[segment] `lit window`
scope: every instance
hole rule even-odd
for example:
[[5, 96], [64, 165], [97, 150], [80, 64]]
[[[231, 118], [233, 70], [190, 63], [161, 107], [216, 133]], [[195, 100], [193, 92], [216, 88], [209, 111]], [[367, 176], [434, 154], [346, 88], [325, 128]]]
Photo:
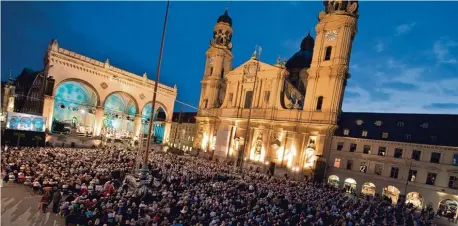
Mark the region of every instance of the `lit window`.
[[375, 122], [376, 127], [377, 126], [381, 126], [382, 125], [382, 121], [378, 120]]
[[378, 151], [378, 155], [381, 156], [385, 156], [386, 154], [386, 147], [379, 147]]
[[425, 129], [428, 128], [428, 123], [424, 123], [419, 126]]
[[356, 119], [356, 124], [358, 125], [362, 125], [363, 124], [363, 120], [358, 119], [357, 121]]
[[364, 145], [363, 152], [365, 154], [370, 154], [371, 150], [371, 146], [369, 145]]
[[341, 162], [340, 158], [336, 158], [334, 163], [334, 167], [336, 168], [340, 168], [340, 160]]
[[360, 167], [360, 172], [365, 173], [366, 173], [367, 169], [367, 167], [366, 162], [361, 162]]
[[434, 185], [435, 184], [435, 180], [437, 175], [436, 173], [428, 173], [427, 175], [426, 184], [430, 185]]
[[404, 122], [398, 122], [397, 125], [399, 127], [404, 127]]
[[417, 174], [417, 170], [410, 170], [409, 172], [408, 179], [409, 181], [414, 182], [415, 182]]
[[387, 139], [388, 137], [388, 133], [387, 132], [383, 132], [382, 134], [382, 138]]
[[363, 137], [367, 137], [368, 133], [368, 131], [362, 131], [362, 135]]
[[344, 129], [343, 134], [348, 136], [350, 131], [349, 129]]

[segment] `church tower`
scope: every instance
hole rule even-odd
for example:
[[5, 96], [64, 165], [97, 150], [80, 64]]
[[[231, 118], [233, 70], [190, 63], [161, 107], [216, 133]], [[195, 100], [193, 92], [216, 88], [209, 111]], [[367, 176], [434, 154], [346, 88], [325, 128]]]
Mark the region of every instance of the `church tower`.
[[358, 9], [358, 1], [324, 1], [325, 10], [319, 13], [319, 23], [315, 26], [316, 35], [315, 43], [311, 65], [308, 71], [307, 85], [304, 110], [310, 113], [309, 116], [311, 121], [319, 121], [322, 123], [336, 124], [339, 115], [341, 111], [345, 87], [347, 80], [350, 76], [349, 71], [349, 64], [353, 40], [357, 32], [357, 21], [359, 16]]
[[203, 80], [201, 81], [202, 87], [199, 105], [199, 109], [204, 109], [219, 108], [223, 102], [226, 88], [225, 75], [226, 74], [231, 71], [233, 55], [232, 54], [232, 44], [231, 40], [233, 31], [232, 26], [232, 20], [228, 13], [227, 7], [225, 13], [219, 17], [213, 31], [213, 38], [210, 42], [210, 46], [206, 53], [206, 61]]

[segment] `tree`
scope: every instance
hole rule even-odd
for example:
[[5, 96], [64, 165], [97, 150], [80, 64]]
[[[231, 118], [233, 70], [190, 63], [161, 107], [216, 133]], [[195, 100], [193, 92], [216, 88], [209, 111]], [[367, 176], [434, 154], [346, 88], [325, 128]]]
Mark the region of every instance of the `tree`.
[[20, 138], [26, 137], [25, 136], [25, 134], [24, 133], [14, 132], [16, 133], [12, 134], [18, 138], [17, 141], [17, 145], [15, 146], [19, 147], [20, 142]]
[[37, 148], [39, 146], [39, 142], [43, 139], [42, 138], [41, 136], [34, 136], [34, 140], [36, 140], [36, 144]]

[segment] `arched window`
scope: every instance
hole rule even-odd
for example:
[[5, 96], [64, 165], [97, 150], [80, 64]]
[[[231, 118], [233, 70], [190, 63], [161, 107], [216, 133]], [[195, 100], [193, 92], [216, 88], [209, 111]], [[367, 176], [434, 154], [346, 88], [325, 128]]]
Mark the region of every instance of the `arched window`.
[[205, 99], [204, 102], [204, 109], [206, 109], [208, 104], [208, 99]]
[[317, 111], [321, 111], [323, 102], [323, 98], [324, 97], [320, 96], [317, 98], [317, 102], [316, 109]]
[[330, 60], [332, 51], [332, 47], [331, 46], [328, 46], [327, 48], [326, 46], [325, 57], [324, 59], [325, 61]]
[[210, 70], [209, 75], [211, 75], [213, 74], [213, 66], [211, 66], [209, 72]]

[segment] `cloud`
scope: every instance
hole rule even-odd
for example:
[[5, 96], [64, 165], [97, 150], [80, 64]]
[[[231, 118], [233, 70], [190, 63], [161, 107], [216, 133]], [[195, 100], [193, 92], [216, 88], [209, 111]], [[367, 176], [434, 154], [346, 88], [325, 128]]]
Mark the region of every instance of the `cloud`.
[[449, 110], [458, 109], [458, 104], [456, 103], [434, 103], [424, 106], [425, 109], [431, 109], [433, 110], [438, 109], [443, 110], [441, 109]]
[[413, 28], [416, 24], [416, 22], [411, 22], [413, 23], [407, 23], [399, 25], [395, 28], [395, 32], [396, 30], [395, 36], [397, 36], [409, 33]]
[[388, 82], [384, 84], [388, 89], [397, 90], [404, 90], [408, 91], [409, 90], [413, 90], [417, 89], [417, 87], [416, 85], [403, 82], [399, 82], [393, 81], [392, 82]]
[[382, 42], [378, 42], [378, 43], [375, 47], [376, 52], [380, 53], [380, 52], [384, 51], [384, 44]]
[[347, 91], [345, 93], [345, 99], [351, 98], [350, 99], [354, 98], [358, 98], [362, 96], [357, 92]]
[[436, 57], [437, 63], [442, 64], [440, 63], [447, 64], [455, 64], [458, 62], [456, 58], [450, 54], [450, 49], [458, 46], [458, 43], [451, 40], [447, 40], [441, 39], [435, 42], [433, 46], [433, 51]]

